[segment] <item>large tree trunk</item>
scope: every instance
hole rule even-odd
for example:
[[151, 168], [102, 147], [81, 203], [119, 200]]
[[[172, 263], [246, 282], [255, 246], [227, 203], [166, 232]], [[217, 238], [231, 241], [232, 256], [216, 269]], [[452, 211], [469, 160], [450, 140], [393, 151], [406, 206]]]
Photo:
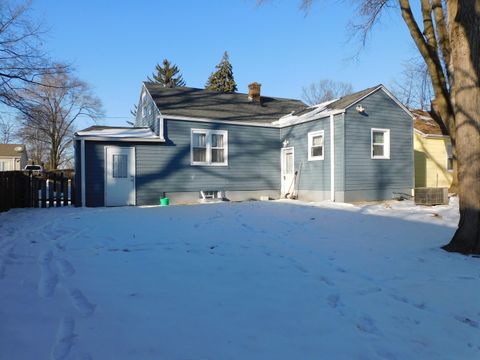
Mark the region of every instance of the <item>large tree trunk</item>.
[[480, 254], [480, 82], [480, 0], [447, 0], [450, 41], [452, 50], [453, 82], [451, 89], [452, 102], [454, 106], [456, 129], [456, 149], [458, 164], [458, 190], [460, 206], [460, 219], [458, 228], [451, 242], [443, 249], [468, 254]]

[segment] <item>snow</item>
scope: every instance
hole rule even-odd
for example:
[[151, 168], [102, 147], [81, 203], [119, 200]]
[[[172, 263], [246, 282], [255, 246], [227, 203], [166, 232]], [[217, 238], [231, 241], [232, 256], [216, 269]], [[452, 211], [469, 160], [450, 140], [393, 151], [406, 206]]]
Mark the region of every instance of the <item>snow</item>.
[[294, 112], [283, 116], [278, 120], [271, 124], [283, 126], [298, 124], [309, 121], [329, 116], [331, 114], [336, 114], [343, 109], [331, 109], [327, 108], [328, 105], [340, 99], [335, 99], [314, 105], [313, 105], [306, 108], [311, 110], [300, 115], [294, 115]]
[[158, 139], [159, 137], [148, 127], [141, 127], [135, 128], [111, 128], [95, 129], [77, 132], [77, 136], [84, 137], [100, 137], [123, 138], [130, 138], [153, 139]]
[[439, 248], [452, 237], [458, 218], [456, 201], [447, 206], [417, 207], [408, 201], [358, 205], [285, 201], [272, 201], [161, 207], [17, 209], [0, 215], [0, 359], [279, 359], [480, 359], [480, 259], [444, 252]]

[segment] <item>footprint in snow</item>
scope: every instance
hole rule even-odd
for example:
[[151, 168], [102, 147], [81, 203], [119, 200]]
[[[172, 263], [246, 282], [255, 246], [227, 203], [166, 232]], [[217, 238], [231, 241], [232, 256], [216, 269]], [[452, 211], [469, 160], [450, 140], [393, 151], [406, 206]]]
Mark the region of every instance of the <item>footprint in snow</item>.
[[65, 259], [57, 259], [56, 262], [57, 267], [61, 275], [65, 278], [72, 276], [75, 272], [75, 270], [71, 263]]
[[391, 360], [396, 360], [397, 358], [394, 354], [388, 351], [383, 349], [380, 349], [376, 351], [377, 355], [382, 359]]
[[356, 325], [357, 329], [365, 333], [371, 334], [374, 335], [378, 334], [379, 332], [377, 328], [373, 319], [367, 316], [365, 316], [360, 319]]
[[364, 289], [357, 291], [358, 296], [359, 295], [363, 295], [362, 296], [371, 294], [381, 292], [382, 290], [382, 288], [378, 287], [374, 287], [370, 288]]
[[480, 327], [479, 322], [478, 322], [467, 317], [457, 315], [453, 317], [456, 319], [456, 320], [465, 324], [476, 329], [479, 329]]
[[73, 345], [74, 339], [76, 336], [74, 333], [75, 322], [73, 318], [69, 317], [64, 317], [61, 321], [57, 332], [56, 339], [51, 352], [51, 358], [54, 360], [61, 360], [65, 359], [68, 355]]
[[58, 282], [58, 277], [55, 273], [50, 270], [49, 266], [42, 267], [38, 288], [38, 294], [42, 297], [46, 298], [47, 297], [51, 297], [54, 293], [56, 286]]
[[318, 280], [322, 282], [323, 282], [329, 286], [333, 286], [335, 285], [331, 280], [326, 277], [322, 275], [320, 275], [319, 277], [318, 275]]
[[333, 309], [336, 309], [337, 307], [342, 305], [342, 304], [340, 300], [340, 295], [338, 294], [332, 294], [327, 297], [327, 302], [329, 306]]
[[69, 291], [69, 295], [71, 299], [73, 305], [77, 310], [80, 314], [81, 316], [86, 317], [87, 317], [93, 314], [95, 310], [95, 305], [91, 304], [81, 291], [78, 289], [73, 289]]
[[418, 309], [423, 310], [426, 308], [426, 304], [425, 302], [415, 303], [406, 297], [395, 294], [390, 294], [390, 297], [395, 300], [399, 302], [413, 306]]
[[51, 297], [53, 294], [55, 289], [58, 282], [58, 277], [56, 273], [51, 269], [51, 262], [53, 258], [53, 254], [51, 250], [48, 250], [41, 252], [38, 258], [38, 263], [40, 266], [40, 277], [38, 285], [38, 294], [42, 297]]
[[53, 254], [51, 250], [45, 250], [40, 253], [38, 259], [38, 263], [41, 265], [48, 265], [51, 261], [53, 257]]

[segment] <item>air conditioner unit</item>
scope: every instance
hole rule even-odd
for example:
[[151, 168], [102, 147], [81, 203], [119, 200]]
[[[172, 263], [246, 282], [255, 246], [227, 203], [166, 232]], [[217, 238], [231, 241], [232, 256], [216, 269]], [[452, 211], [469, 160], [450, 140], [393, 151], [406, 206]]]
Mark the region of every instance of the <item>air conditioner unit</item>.
[[414, 199], [416, 205], [425, 205], [429, 206], [438, 205], [444, 205], [449, 203], [448, 194], [448, 188], [415, 188], [415, 194]]

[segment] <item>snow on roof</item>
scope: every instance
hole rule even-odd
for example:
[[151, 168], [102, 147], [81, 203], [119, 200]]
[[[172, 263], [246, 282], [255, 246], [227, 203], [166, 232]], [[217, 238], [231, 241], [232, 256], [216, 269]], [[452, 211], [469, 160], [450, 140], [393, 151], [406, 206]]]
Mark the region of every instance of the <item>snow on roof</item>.
[[148, 127], [115, 127], [97, 126], [93, 126], [86, 129], [77, 132], [76, 136], [80, 137], [91, 138], [97, 138], [128, 139], [152, 139], [163, 140], [158, 136]]
[[272, 123], [279, 125], [284, 125], [305, 122], [327, 116], [331, 113], [335, 113], [339, 110], [333, 110], [327, 107], [330, 104], [338, 100], [337, 98], [333, 100], [327, 101], [322, 103], [310, 106], [302, 110], [291, 113], [282, 117], [278, 120]]

